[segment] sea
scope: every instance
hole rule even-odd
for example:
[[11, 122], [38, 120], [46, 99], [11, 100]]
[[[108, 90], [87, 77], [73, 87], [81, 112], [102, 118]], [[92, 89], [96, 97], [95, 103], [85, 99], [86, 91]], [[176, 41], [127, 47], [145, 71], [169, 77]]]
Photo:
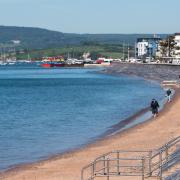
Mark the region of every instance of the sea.
[[45, 69], [36, 64], [32, 65], [12, 65], [0, 67], [0, 171], [5, 170], [20, 164], [32, 163], [49, 157], [61, 153], [79, 148], [95, 140], [107, 131], [114, 125], [138, 112], [142, 109], [149, 106], [151, 99], [155, 98], [160, 101], [164, 96], [164, 92], [159, 85], [153, 82], [143, 80], [142, 78], [132, 77], [123, 75], [119, 76], [115, 76], [98, 73], [103, 69], [65, 68], [59, 68]]

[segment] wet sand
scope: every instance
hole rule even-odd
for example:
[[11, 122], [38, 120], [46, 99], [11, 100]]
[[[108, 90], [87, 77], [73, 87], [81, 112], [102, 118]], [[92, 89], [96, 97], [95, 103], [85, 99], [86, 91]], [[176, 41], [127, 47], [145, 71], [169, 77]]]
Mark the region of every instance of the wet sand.
[[[65, 153], [65, 154], [50, 158], [50, 159], [27, 165], [22, 165], [0, 174], [0, 179], [13, 180], [80, 180], [81, 169], [85, 166], [91, 162], [97, 157], [107, 152], [115, 150], [147, 150], [159, 148], [163, 144], [171, 139], [176, 137], [180, 135], [180, 115], [179, 111], [180, 107], [180, 90], [176, 88], [176, 92], [172, 102], [166, 104], [163, 110], [160, 112], [158, 117], [149, 120], [141, 124], [135, 126], [115, 135], [105, 138], [78, 150], [70, 153]], [[128, 178], [123, 179], [132, 179], [132, 177]], [[43, 147], [46, 148], [48, 144]]]

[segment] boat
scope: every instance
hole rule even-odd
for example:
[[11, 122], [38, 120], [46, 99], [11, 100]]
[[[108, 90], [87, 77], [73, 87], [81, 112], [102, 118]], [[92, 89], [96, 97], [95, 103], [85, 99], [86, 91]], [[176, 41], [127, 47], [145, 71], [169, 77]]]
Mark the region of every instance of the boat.
[[61, 56], [58, 56], [54, 57], [47, 57], [43, 58], [42, 62], [44, 62], [40, 65], [45, 68], [58, 67], [64, 67], [65, 63], [64, 62], [64, 58]]
[[3, 65], [1, 66], [6, 65], [8, 64], [4, 61], [0, 60], [0, 65]]
[[84, 63], [83, 60], [71, 59], [67, 59], [69, 60], [64, 61], [64, 58], [62, 56], [59, 56], [55, 57], [49, 57], [43, 58], [41, 65], [42, 67], [46, 68], [61, 67], [84, 67]]
[[48, 62], [46, 63], [42, 63], [41, 66], [45, 68], [58, 67], [63, 67], [66, 65], [64, 63], [54, 62]]

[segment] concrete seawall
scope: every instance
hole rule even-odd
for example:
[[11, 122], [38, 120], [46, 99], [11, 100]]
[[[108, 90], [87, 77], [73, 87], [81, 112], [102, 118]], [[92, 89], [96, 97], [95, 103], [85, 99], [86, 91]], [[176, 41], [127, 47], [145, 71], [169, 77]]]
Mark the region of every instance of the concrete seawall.
[[142, 77], [146, 79], [150, 79], [155, 80], [160, 82], [166, 80], [174, 80], [178, 81], [180, 80], [179, 75], [180, 77], [180, 67], [179, 65], [155, 64], [148, 64], [122, 63], [113, 63], [111, 66], [106, 68], [103, 72], [105, 73], [118, 75], [122, 74], [131, 75]]
[[90, 68], [101, 67], [107, 67], [111, 65], [110, 63], [103, 63], [99, 64], [84, 64], [84, 67]]

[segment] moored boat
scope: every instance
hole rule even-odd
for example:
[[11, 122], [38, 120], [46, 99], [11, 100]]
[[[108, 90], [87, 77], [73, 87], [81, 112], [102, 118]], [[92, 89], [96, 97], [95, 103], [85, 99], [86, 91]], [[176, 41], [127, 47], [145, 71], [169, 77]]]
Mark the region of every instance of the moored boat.
[[64, 63], [58, 63], [52, 62], [54, 63], [49, 62], [51, 63], [44, 63], [40, 65], [45, 68], [58, 67], [64, 67]]
[[84, 67], [84, 62], [83, 60], [71, 59], [71, 60], [69, 59], [65, 61], [63, 57], [62, 56], [59, 56], [55, 57], [49, 57], [43, 58], [41, 65], [41, 66], [45, 68], [60, 67]]
[[64, 64], [64, 58], [62, 56], [58, 56], [56, 57], [49, 57], [43, 58], [42, 62], [44, 62], [40, 65], [45, 68], [58, 67], [64, 67], [65, 62]]

